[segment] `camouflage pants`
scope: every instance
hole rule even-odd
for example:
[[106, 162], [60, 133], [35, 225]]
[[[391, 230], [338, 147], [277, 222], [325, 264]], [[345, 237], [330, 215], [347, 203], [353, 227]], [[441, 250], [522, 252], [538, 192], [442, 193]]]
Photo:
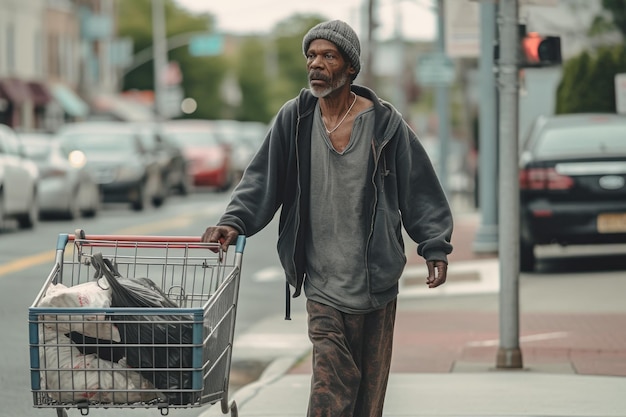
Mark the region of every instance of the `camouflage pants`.
[[391, 363], [393, 334], [396, 311], [396, 299], [383, 308], [367, 314], [347, 314], [325, 305], [307, 299], [306, 307], [308, 314], [308, 333], [313, 346], [313, 371], [308, 412], [308, 417], [381, 417]]

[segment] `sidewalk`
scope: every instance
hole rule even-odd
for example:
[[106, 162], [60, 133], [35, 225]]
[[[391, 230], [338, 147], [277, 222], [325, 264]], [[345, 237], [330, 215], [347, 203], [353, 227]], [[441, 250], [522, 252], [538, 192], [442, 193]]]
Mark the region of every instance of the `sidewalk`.
[[[425, 288], [425, 267], [421, 258], [410, 256], [400, 292], [394, 342], [394, 353], [384, 416], [437, 416], [474, 417], [483, 416], [548, 417], [582, 416], [589, 417], [626, 416], [626, 320], [625, 312], [596, 314], [563, 312], [532, 312], [522, 314], [520, 320], [520, 342], [523, 358], [523, 369], [495, 369], [499, 343], [498, 315], [499, 261], [495, 255], [473, 255], [471, 245], [479, 220], [475, 213], [457, 216], [453, 242], [456, 252], [451, 256], [447, 284], [433, 291]], [[306, 335], [306, 318], [297, 316], [288, 322], [275, 318], [264, 321], [249, 333], [235, 341], [234, 356], [241, 360], [250, 355], [274, 358], [257, 381], [242, 388], [230, 397], [237, 402], [240, 416], [270, 417], [285, 416], [302, 417], [306, 414], [311, 368], [310, 345]], [[260, 350], [251, 340], [259, 337], [281, 342]], [[442, 295], [453, 296], [457, 294], [473, 297], [453, 297], [452, 308], [442, 305]], [[217, 404], [207, 410], [201, 417], [222, 415]]]

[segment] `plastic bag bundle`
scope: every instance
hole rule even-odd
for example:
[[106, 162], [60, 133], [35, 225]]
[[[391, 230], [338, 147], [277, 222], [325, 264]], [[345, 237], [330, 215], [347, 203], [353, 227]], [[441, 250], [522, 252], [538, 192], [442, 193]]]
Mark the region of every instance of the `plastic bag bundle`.
[[[116, 314], [111, 317], [119, 329], [121, 342], [124, 347], [125, 361], [128, 366], [136, 369], [159, 389], [163, 391], [169, 403], [179, 405], [194, 402], [193, 394], [179, 391], [192, 388], [192, 344], [193, 330], [191, 317], [178, 314], [161, 314], [131, 315]], [[132, 279], [121, 277], [117, 269], [110, 260], [97, 253], [92, 256], [92, 264], [96, 269], [96, 278], [105, 277], [111, 289], [111, 307], [170, 308], [178, 308], [177, 304], [168, 298], [154, 282], [147, 278], [138, 278]]]
[[[91, 308], [107, 308], [111, 306], [111, 290], [99, 287], [97, 282], [93, 281], [69, 287], [60, 283], [49, 287], [40, 302], [38, 307], [72, 308], [76, 307]], [[85, 314], [78, 315], [49, 315], [43, 316], [44, 325], [60, 333], [66, 334], [73, 332], [92, 338], [117, 342], [121, 341], [118, 329], [109, 321], [105, 315]]]
[[83, 355], [77, 348], [73, 346], [69, 338], [54, 331], [47, 331], [41, 328], [41, 339], [45, 340], [46, 347], [40, 350], [40, 360], [46, 370], [42, 372], [42, 384], [52, 399], [62, 403], [73, 403], [85, 401], [90, 401], [102, 403], [129, 403], [148, 402], [166, 397], [157, 391], [152, 383], [137, 372], [116, 363], [99, 358], [96, 354]]

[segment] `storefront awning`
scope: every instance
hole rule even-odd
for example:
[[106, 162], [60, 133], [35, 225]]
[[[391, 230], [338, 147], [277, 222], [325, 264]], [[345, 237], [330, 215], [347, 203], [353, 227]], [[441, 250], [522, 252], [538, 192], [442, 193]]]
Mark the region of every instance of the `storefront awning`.
[[43, 106], [50, 102], [52, 98], [51, 94], [46, 84], [36, 81], [29, 81], [28, 84], [33, 102], [35, 106]]
[[30, 96], [30, 90], [26, 82], [16, 78], [0, 78], [0, 96], [15, 104], [19, 105], [29, 100]]
[[74, 117], [86, 117], [89, 113], [89, 105], [77, 95], [74, 91], [62, 84], [55, 83], [50, 86], [50, 90], [55, 100], [58, 101], [66, 113]]

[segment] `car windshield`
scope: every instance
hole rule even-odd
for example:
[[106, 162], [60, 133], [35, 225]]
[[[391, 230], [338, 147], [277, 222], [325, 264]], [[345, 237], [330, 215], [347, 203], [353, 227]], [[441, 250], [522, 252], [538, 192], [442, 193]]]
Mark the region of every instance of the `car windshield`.
[[166, 133], [170, 139], [180, 146], [213, 146], [218, 144], [216, 139], [211, 133], [199, 131], [200, 132], [192, 131], [180, 131], [174, 132], [170, 131]]
[[63, 145], [66, 150], [80, 150], [86, 153], [91, 152], [131, 152], [135, 150], [135, 142], [131, 133], [119, 132], [94, 132], [87, 135], [83, 134], [67, 134], [63, 140]]
[[626, 154], [626, 129], [624, 125], [606, 125], [573, 126], [546, 130], [538, 142], [535, 150], [537, 155], [543, 157], [550, 157], [580, 155], [588, 156], [612, 154]]

